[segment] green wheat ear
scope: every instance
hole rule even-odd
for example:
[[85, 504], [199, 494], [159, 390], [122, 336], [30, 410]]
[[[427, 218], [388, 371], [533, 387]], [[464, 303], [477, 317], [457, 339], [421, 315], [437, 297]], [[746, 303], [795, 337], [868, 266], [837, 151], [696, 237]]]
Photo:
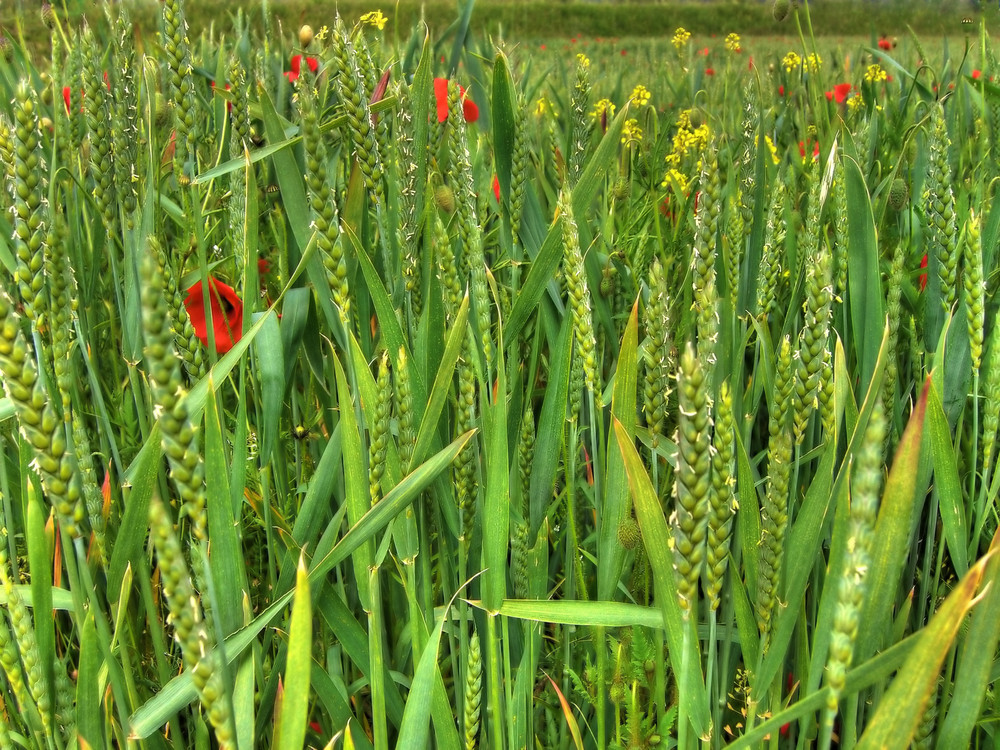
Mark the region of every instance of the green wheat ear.
[[700, 359], [695, 354], [694, 348], [689, 344], [681, 356], [677, 375], [679, 399], [679, 410], [677, 434], [677, 465], [675, 477], [676, 510], [671, 518], [674, 534], [674, 563], [679, 575], [678, 593], [685, 618], [696, 612], [697, 588], [705, 558], [706, 536], [709, 512], [711, 473], [711, 421], [706, 376]]
[[928, 249], [938, 259], [938, 272], [942, 302], [946, 310], [951, 310], [957, 298], [958, 246], [953, 175], [949, 159], [951, 141], [948, 135], [942, 104], [933, 107], [931, 116], [930, 155], [924, 194]]

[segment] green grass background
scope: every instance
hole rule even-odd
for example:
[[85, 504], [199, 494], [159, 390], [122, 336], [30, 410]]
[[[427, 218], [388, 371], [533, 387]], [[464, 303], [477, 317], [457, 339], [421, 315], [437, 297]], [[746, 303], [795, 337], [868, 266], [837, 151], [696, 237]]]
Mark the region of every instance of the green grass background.
[[[742, 35], [774, 35], [795, 33], [792, 18], [780, 23], [773, 19], [771, 2], [630, 3], [558, 2], [506, 2], [494, 0], [477, 2], [472, 17], [472, 32], [521, 40], [565, 36], [669, 36], [680, 25], [697, 35], [725, 34], [735, 30]], [[978, 28], [979, 16], [971, 2], [823, 2], [809, 5], [814, 34], [824, 36], [904, 35], [907, 23], [918, 34], [925, 37], [962, 35], [964, 31]], [[461, 3], [405, 0], [397, 3], [362, 0], [321, 1], [307, 0], [283, 0], [267, 4], [273, 17], [289, 32], [305, 22], [317, 29], [332, 22], [337, 10], [347, 19], [380, 7], [389, 17], [391, 30], [406, 37], [414, 23], [422, 17], [435, 35], [442, 33], [455, 21]], [[229, 20], [242, 7], [252, 23], [259, 28], [262, 3], [237, 3], [221, 0], [188, 3], [186, 10], [192, 35], [232, 28]], [[35, 0], [21, 0], [0, 5], [0, 24], [12, 37], [22, 33], [29, 46], [37, 49], [50, 38]], [[129, 3], [131, 16], [144, 37], [151, 38], [156, 33], [161, 3], [143, 0]], [[85, 14], [93, 24], [103, 20], [103, 12], [92, 3], [76, 2], [54, 3], [61, 16], [74, 24]], [[994, 2], [983, 4], [988, 22], [1000, 16]]]

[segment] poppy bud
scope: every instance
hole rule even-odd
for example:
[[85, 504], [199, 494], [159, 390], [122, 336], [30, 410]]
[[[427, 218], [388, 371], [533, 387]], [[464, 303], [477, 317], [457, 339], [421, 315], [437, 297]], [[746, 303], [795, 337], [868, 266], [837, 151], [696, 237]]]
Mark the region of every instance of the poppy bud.
[[448, 186], [442, 185], [436, 189], [434, 197], [438, 207], [448, 213], [452, 213], [455, 209], [455, 200], [453, 192]]
[[782, 22], [788, 17], [791, 9], [791, 4], [790, 0], [775, 0], [775, 1], [772, 7], [772, 14], [775, 21]]
[[54, 28], [55, 24], [55, 12], [51, 4], [47, 2], [43, 2], [41, 6], [41, 18], [46, 27], [50, 28]]
[[888, 197], [888, 202], [891, 208], [897, 212], [902, 210], [905, 206], [909, 197], [909, 191], [906, 182], [901, 178], [897, 178], [892, 181]]
[[698, 129], [704, 122], [704, 112], [699, 108], [691, 108], [689, 115], [689, 121], [692, 129]]
[[311, 26], [307, 25], [303, 25], [299, 31], [299, 40], [300, 44], [303, 48], [307, 48], [311, 43], [314, 37], [314, 32]]
[[617, 534], [618, 541], [624, 549], [629, 550], [633, 549], [638, 545], [641, 540], [641, 532], [638, 522], [633, 518], [629, 517], [622, 522], [619, 526]]

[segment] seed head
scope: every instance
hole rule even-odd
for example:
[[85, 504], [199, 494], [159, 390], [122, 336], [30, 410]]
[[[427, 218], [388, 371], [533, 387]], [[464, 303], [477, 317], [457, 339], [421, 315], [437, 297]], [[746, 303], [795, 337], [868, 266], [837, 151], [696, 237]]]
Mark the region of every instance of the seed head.
[[895, 211], [901, 211], [905, 206], [909, 198], [909, 191], [907, 183], [901, 178], [897, 177], [891, 184], [888, 200], [890, 207]]
[[621, 522], [617, 532], [617, 537], [619, 542], [624, 549], [629, 550], [633, 549], [641, 542], [641, 533], [640, 528], [637, 522], [634, 518], [630, 517]]

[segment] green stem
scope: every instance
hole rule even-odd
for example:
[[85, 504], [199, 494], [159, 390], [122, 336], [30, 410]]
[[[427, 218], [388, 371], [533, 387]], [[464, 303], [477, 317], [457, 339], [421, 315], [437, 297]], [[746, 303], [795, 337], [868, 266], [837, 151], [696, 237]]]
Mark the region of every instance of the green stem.
[[504, 750], [504, 728], [505, 724], [502, 706], [502, 696], [500, 682], [500, 643], [497, 633], [496, 620], [497, 614], [487, 612], [486, 622], [487, 627], [489, 686], [489, 705], [491, 741], [490, 750]]
[[369, 572], [370, 596], [371, 606], [368, 614], [369, 624], [370, 678], [374, 746], [375, 750], [389, 750], [386, 720], [385, 675], [385, 658], [383, 648], [382, 634], [383, 628], [379, 567], [376, 563]]

